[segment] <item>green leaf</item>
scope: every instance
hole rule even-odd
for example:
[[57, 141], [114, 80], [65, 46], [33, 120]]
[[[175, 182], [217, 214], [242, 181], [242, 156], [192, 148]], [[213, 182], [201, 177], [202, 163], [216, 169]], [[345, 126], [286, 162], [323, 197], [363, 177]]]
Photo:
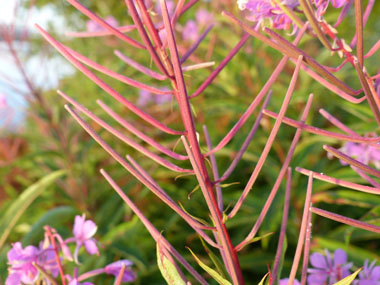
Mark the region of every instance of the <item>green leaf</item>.
[[194, 254], [190, 248], [188, 248], [190, 252], [193, 256], [198, 264], [213, 278], [221, 285], [232, 285], [229, 281], [225, 279], [216, 272], [216, 271], [209, 267], [205, 264]]
[[2, 218], [0, 222], [0, 249], [1, 249], [12, 229], [22, 215], [27, 209], [34, 200], [49, 186], [57, 179], [63, 175], [67, 172], [63, 170], [59, 170], [49, 174], [44, 177], [26, 189], [10, 206], [6, 211]]
[[354, 280], [358, 274], [362, 269], [363, 268], [360, 268], [352, 274], [348, 276], [336, 283], [333, 285], [350, 285]]
[[72, 221], [77, 211], [74, 207], [68, 206], [60, 206], [62, 207], [57, 207], [50, 210], [43, 214], [41, 218], [36, 222], [35, 222], [30, 230], [24, 237], [22, 240], [22, 244], [37, 244], [43, 237], [44, 231], [43, 226], [48, 225], [56, 229], [63, 225], [67, 222]]
[[272, 235], [275, 232], [270, 232], [268, 233], [267, 233], [261, 236], [257, 237], [255, 237], [252, 239], [241, 248], [243, 248], [247, 245], [261, 240], [267, 237]]
[[264, 275], [264, 276], [258, 285], [264, 285], [264, 282], [269, 273], [268, 271], [268, 273]]
[[157, 263], [161, 273], [165, 280], [166, 280], [167, 284], [180, 285], [186, 285], [186, 283], [182, 278], [179, 273], [175, 265], [167, 258], [165, 254], [161, 249], [158, 241], [156, 246], [157, 252]]
[[219, 273], [224, 279], [226, 275], [223, 269], [223, 266], [221, 262], [217, 256], [211, 251], [203, 239], [200, 236], [200, 239], [205, 250], [210, 258], [211, 262], [212, 261], [216, 268], [218, 273]]

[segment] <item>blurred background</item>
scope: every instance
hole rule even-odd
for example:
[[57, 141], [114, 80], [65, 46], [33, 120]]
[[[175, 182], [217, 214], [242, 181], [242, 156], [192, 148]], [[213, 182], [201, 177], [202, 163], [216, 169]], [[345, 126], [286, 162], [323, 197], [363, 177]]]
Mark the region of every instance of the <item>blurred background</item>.
[[[64, 91], [114, 127], [124, 131], [101, 110], [95, 101], [100, 99], [137, 126], [169, 148], [182, 151], [177, 139], [163, 134], [138, 119], [77, 70], [42, 39], [34, 27], [37, 22], [57, 39], [78, 52], [114, 71], [156, 87], [169, 87], [144, 75], [129, 67], [114, 55], [114, 50], [119, 50], [146, 66], [150, 66], [150, 59], [144, 51], [137, 51], [114, 37], [77, 38], [68, 36], [67, 32], [88, 31], [92, 27], [87, 18], [64, 1], [30, 1], [0, 0], [0, 218], [15, 203], [25, 189], [55, 171], [64, 169], [66, 174], [48, 185], [28, 206], [20, 209], [20, 216], [7, 234], [0, 241], [0, 283], [7, 277], [6, 256], [13, 242], [22, 241], [23, 245], [37, 245], [43, 238], [43, 225], [51, 225], [64, 237], [70, 236], [75, 215], [84, 213], [98, 225], [96, 237], [100, 242], [100, 257], [82, 255], [80, 272], [102, 267], [113, 261], [126, 258], [132, 260], [138, 277], [136, 284], [165, 284], [157, 267], [154, 242], [143, 226], [100, 175], [99, 168], [105, 168], [168, 240], [197, 268], [195, 263], [185, 246], [189, 247], [207, 262], [207, 256], [197, 235], [174, 213], [113, 160], [77, 124], [63, 108], [65, 102], [56, 93], [57, 88]], [[192, 101], [199, 132], [205, 123], [215, 146], [235, 123], [266, 82], [282, 56], [256, 39], [250, 39], [209, 88]], [[354, 105], [343, 100], [302, 72], [286, 116], [295, 119], [299, 118], [309, 94], [313, 93], [315, 97], [307, 123], [328, 130], [339, 131], [318, 113], [319, 108], [324, 108], [361, 135], [377, 132], [377, 125], [367, 104]], [[179, 19], [176, 30], [180, 53], [184, 53], [206, 26], [198, 25], [195, 37], [183, 37], [189, 21], [194, 21], [198, 10], [205, 9], [212, 15], [214, 27], [195, 53], [189, 59], [188, 65], [212, 60], [218, 65], [240, 39], [243, 32], [220, 15], [222, 9], [240, 15], [234, 0], [200, 1]], [[286, 155], [295, 130], [283, 125], [259, 178], [239, 214], [227, 223], [235, 244], [241, 241], [251, 229], [279, 172]], [[145, 168], [174, 199], [180, 201], [187, 211], [201, 218], [207, 219], [207, 209], [199, 190], [188, 196], [197, 186], [193, 176], [181, 176], [158, 165], [119, 141], [92, 121], [87, 121], [116, 150], [123, 155], [130, 154]], [[365, 259], [379, 259], [379, 244], [377, 235], [317, 217], [313, 221], [312, 251], [342, 248], [347, 251], [350, 260], [362, 264]], [[249, 284], [257, 284], [272, 263], [274, 257], [282, 214], [284, 182], [258, 235], [266, 237], [244, 248], [238, 256]], [[314, 190], [313, 203], [321, 208], [354, 218], [380, 225], [380, 197], [348, 190], [316, 180]], [[304, 132], [291, 163], [292, 168], [298, 166], [357, 183], [366, 182], [349, 167], [342, 167], [338, 160], [330, 160], [321, 147], [326, 143], [342, 148], [341, 142]], [[247, 182], [274, 123], [270, 118], [264, 118], [259, 130], [233, 175], [227, 180], [224, 189], [225, 207], [233, 205]], [[294, 171], [290, 218], [287, 233], [287, 251], [283, 263], [283, 277], [289, 272], [298, 236], [306, 188], [306, 178]], [[158, 104], [154, 99], [143, 103], [140, 91], [102, 75], [98, 75], [116, 90], [133, 101], [150, 114], [179, 130], [181, 125], [177, 108], [169, 101]], [[130, 25], [132, 21], [123, 1], [85, 1], [80, 2], [103, 18], [112, 17], [117, 26]], [[231, 142], [216, 155], [220, 172], [224, 172], [239, 149], [257, 116], [257, 111]], [[340, 59], [324, 49], [317, 40], [306, 35], [299, 45], [318, 61], [331, 66], [339, 65]], [[295, 65], [289, 62], [273, 88], [273, 95], [268, 108], [278, 113]], [[379, 39], [380, 23], [376, 15], [380, 15], [380, 4], [376, 3], [365, 30], [365, 47], [367, 51]], [[187, 72], [185, 79], [190, 93], [195, 91], [216, 66]], [[338, 29], [341, 37], [351, 40], [355, 30], [352, 10]], [[357, 90], [361, 85], [353, 69], [347, 66], [336, 76]], [[378, 74], [380, 53], [376, 53], [366, 65], [369, 74]], [[334, 23], [340, 11], [329, 8], [327, 19]], [[112, 284], [113, 280], [102, 276], [91, 281], [97, 284]], [[180, 167], [190, 167], [184, 162], [179, 162]], [[291, 35], [285, 31], [283, 35], [291, 40]], [[135, 32], [131, 32], [132, 37], [139, 39]], [[66, 271], [73, 271], [70, 264]]]

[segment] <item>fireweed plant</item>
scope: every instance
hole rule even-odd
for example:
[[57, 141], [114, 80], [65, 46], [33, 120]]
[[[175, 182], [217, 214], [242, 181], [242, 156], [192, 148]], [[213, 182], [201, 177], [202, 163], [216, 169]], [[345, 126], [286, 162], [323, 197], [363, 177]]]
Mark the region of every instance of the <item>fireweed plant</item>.
[[[312, 203], [313, 181], [318, 180], [374, 195], [380, 194], [380, 184], [376, 181], [380, 176], [380, 171], [376, 169], [380, 138], [376, 133], [358, 134], [325, 110], [320, 108], [320, 114], [341, 132], [328, 131], [305, 123], [312, 104], [313, 94], [309, 96], [299, 121], [285, 116], [297, 83], [300, 70], [344, 100], [354, 104], [369, 104], [375, 121], [380, 125], [380, 74], [369, 75], [364, 63], [380, 48], [380, 40], [365, 54], [363, 31], [374, 5], [375, 0], [369, 0], [365, 8], [361, 0], [271, 0], [240, 0], [234, 3], [243, 12], [235, 15], [223, 10], [222, 15], [232, 24], [245, 31], [239, 42], [193, 93], [189, 93], [184, 76], [185, 69], [196, 69], [211, 65], [208, 61], [186, 66], [187, 61], [211, 30], [213, 21], [207, 21], [208, 27], [196, 38], [192, 36], [186, 40], [196, 39], [188, 50], [179, 56], [179, 39], [175, 37], [178, 21], [181, 16], [197, 4], [198, 0], [160, 1], [125, 0], [128, 13], [134, 24], [129, 26], [117, 26], [103, 19], [76, 0], [66, 0], [100, 27], [71, 35], [86, 37], [114, 36], [136, 49], [149, 55], [154, 67], [146, 67], [118, 51], [116, 55], [128, 65], [155, 80], [167, 83], [170, 89], [164, 89], [142, 83], [111, 70], [76, 52], [55, 39], [40, 26], [36, 25], [42, 36], [78, 69], [120, 104], [162, 133], [176, 137], [182, 142], [186, 153], [179, 153], [170, 149], [141, 130], [101, 101], [96, 101], [102, 109], [128, 131], [145, 143], [137, 143], [126, 134], [101, 119], [62, 91], [57, 92], [69, 103], [64, 107], [90, 135], [117, 161], [139, 181], [182, 218], [200, 237], [207, 252], [211, 246], [219, 252], [223, 266], [216, 261], [214, 269], [202, 262], [193, 251], [189, 250], [198, 264], [209, 275], [200, 274], [171, 244], [135, 204], [104, 169], [99, 170], [111, 186], [139, 218], [156, 242], [159, 267], [166, 281], [171, 284], [186, 284], [189, 279], [196, 283], [207, 284], [210, 276], [220, 284], [240, 284], [249, 283], [249, 277], [244, 278], [238, 255], [243, 248], [258, 238], [257, 234], [276, 196], [282, 182], [286, 180], [285, 202], [277, 252], [273, 263], [264, 279], [271, 285], [279, 282], [289, 209], [292, 172], [289, 165], [303, 131], [342, 142], [341, 150], [326, 144], [323, 149], [331, 156], [339, 159], [346, 167], [350, 167], [368, 183], [363, 185], [339, 179], [308, 169], [297, 167], [296, 171], [308, 177], [308, 181], [298, 241], [290, 273], [287, 279], [281, 280], [281, 284], [298, 284], [296, 278], [302, 254], [303, 262], [299, 277], [301, 284], [331, 284], [343, 278], [347, 278], [344, 284], [348, 284], [358, 276], [357, 283], [377, 279], [379, 268], [367, 261], [362, 272], [356, 271], [351, 275], [351, 266], [344, 251], [309, 254], [313, 214], [371, 232], [380, 233], [380, 227], [314, 207]], [[281, 60], [267, 81], [237, 122], [217, 144], [210, 138], [206, 125], [199, 131], [191, 99], [201, 95], [250, 38], [256, 38], [283, 55]], [[115, 136], [150, 159], [162, 166], [182, 175], [192, 175], [196, 181], [209, 211], [209, 221], [204, 221], [191, 214], [172, 198], [130, 154], [124, 157], [109, 146], [79, 114], [85, 115]], [[237, 244], [233, 244], [227, 224], [238, 213], [254, 186], [283, 123], [297, 129], [277, 177], [258, 218], [254, 223], [248, 235]], [[237, 201], [223, 201], [222, 184], [233, 172], [253, 138], [264, 117], [275, 119], [274, 125], [249, 179]], [[93, 73], [90, 68], [138, 89], [145, 98], [157, 98], [170, 95], [174, 112], [179, 112], [182, 124], [182, 129], [175, 129], [145, 112], [142, 106], [148, 101], [158, 104], [158, 100], [140, 98], [140, 103], [134, 103], [128, 98], [122, 95]], [[235, 137], [261, 103], [261, 107], [255, 122], [225, 173], [220, 174], [215, 155]], [[317, 39], [327, 50], [341, 58], [341, 63], [335, 67], [322, 64], [297, 46], [304, 34], [313, 39]], [[272, 94], [272, 87], [289, 60], [295, 64], [292, 77], [278, 113], [266, 109]], [[350, 16], [356, 25], [355, 35], [350, 43], [340, 37], [338, 30], [343, 18]], [[338, 78], [337, 74], [344, 68], [349, 68], [356, 74], [362, 88], [356, 90]], [[328, 23], [325, 17], [329, 9], [342, 8], [335, 24]], [[189, 168], [183, 168], [166, 158], [176, 161], [188, 161]], [[190, 31], [198, 28], [199, 20], [184, 27]], [[280, 34], [282, 29], [295, 38], [290, 42]], [[192, 189], [182, 190], [186, 195]], [[140, 37], [129, 36], [137, 32]], [[217, 260], [211, 254], [212, 261]]]

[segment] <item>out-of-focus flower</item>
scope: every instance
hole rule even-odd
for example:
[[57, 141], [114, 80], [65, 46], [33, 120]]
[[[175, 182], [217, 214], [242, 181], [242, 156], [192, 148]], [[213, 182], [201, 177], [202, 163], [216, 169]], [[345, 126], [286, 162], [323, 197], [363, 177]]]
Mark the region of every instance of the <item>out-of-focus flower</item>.
[[[172, 15], [175, 11], [175, 5], [174, 1], [170, 0], [167, 0], [166, 3], [167, 9], [170, 16], [172, 16]], [[156, 6], [157, 7], [155, 7], [158, 14], [158, 15], [162, 16], [161, 6], [160, 1], [157, 1]]]
[[[96, 22], [92, 20], [88, 20], [86, 23], [86, 25], [87, 31], [92, 32], [96, 32], [103, 31], [104, 29], [103, 27]], [[110, 16], [109, 16], [104, 19], [105, 22], [114, 27], [116, 27], [118, 26], [118, 22], [114, 17]]]
[[196, 13], [195, 18], [196, 16], [196, 21], [198, 25], [198, 26], [203, 27], [208, 25], [214, 22], [214, 18], [213, 16], [207, 9], [201, 8]]
[[[167, 103], [171, 101], [172, 95], [168, 94], [164, 95], [157, 95], [153, 94], [148, 91], [144, 90], [140, 90], [139, 95], [137, 102], [137, 105], [141, 107], [143, 107], [152, 102], [157, 103], [155, 104], [161, 105]], [[166, 91], [170, 90], [169, 89], [164, 87], [165, 88], [161, 88], [161, 90]]]
[[[270, 0], [238, 0], [237, 3], [240, 10], [245, 10], [249, 11], [248, 20], [260, 23], [263, 23], [266, 19], [270, 20], [272, 27], [276, 29], [290, 29], [293, 25], [292, 21], [274, 1]], [[298, 0], [285, 0], [281, 2], [291, 9], [295, 9], [299, 4]]]
[[[367, 165], [371, 162], [376, 168], [380, 168], [380, 149], [378, 149], [370, 145], [367, 145], [362, 143], [346, 142], [344, 146], [339, 150], [343, 152], [343, 153], [350, 156], [354, 158], [360, 162]], [[342, 165], [347, 165], [347, 163], [346, 162], [341, 160]]]
[[333, 259], [330, 254], [330, 253], [327, 249], [325, 256], [319, 253], [313, 253], [310, 257], [310, 263], [315, 268], [309, 268], [308, 271], [309, 275], [307, 279], [309, 285], [318, 285], [333, 284], [342, 279], [348, 276], [350, 273], [349, 269], [350, 269], [353, 263], [347, 263], [347, 255], [345, 251], [341, 249], [337, 249], [334, 253]]
[[[289, 282], [289, 278], [287, 278], [279, 280], [279, 285], [290, 285]], [[293, 285], [301, 285], [301, 283], [296, 279], [295, 278]]]
[[78, 264], [78, 255], [79, 249], [83, 246], [85, 247], [87, 252], [92, 255], [95, 254], [99, 254], [95, 239], [92, 238], [95, 234], [97, 230], [97, 226], [93, 221], [89, 220], [85, 221], [85, 215], [83, 214], [82, 216], [76, 215], [73, 230], [74, 238], [77, 245], [74, 254], [74, 259]]
[[380, 283], [380, 266], [375, 266], [376, 262], [376, 260], [374, 260], [368, 267], [368, 260], [365, 260], [365, 262], [362, 271], [359, 272], [358, 280], [356, 280], [352, 283], [355, 285], [379, 285]]
[[106, 273], [110, 275], [114, 275], [116, 278], [119, 275], [124, 265], [125, 268], [122, 279], [123, 282], [132, 282], [136, 279], [136, 275], [132, 270], [130, 267], [133, 265], [133, 262], [125, 259], [126, 260], [120, 260], [115, 262], [108, 265], [104, 268]]
[[193, 42], [197, 39], [199, 31], [198, 28], [197, 24], [193, 20], [189, 20], [185, 25], [182, 32], [182, 36], [185, 41], [188, 41]]
[[8, 107], [8, 103], [6, 98], [5, 95], [4, 95], [0, 93], [0, 110], [2, 109], [6, 109]]
[[17, 285], [23, 283], [28, 284], [32, 284], [37, 280], [39, 276], [39, 272], [37, 268], [32, 263], [38, 263], [38, 259], [39, 251], [36, 247], [32, 246], [28, 246], [23, 249], [21, 242], [16, 242], [8, 253], [8, 262], [10, 266], [9, 271], [9, 275], [5, 283], [7, 285]]
[[340, 8], [347, 3], [348, 3], [348, 0], [313, 0], [314, 4], [317, 9], [316, 14], [317, 18], [321, 19], [321, 18], [324, 14], [330, 2], [333, 8]]

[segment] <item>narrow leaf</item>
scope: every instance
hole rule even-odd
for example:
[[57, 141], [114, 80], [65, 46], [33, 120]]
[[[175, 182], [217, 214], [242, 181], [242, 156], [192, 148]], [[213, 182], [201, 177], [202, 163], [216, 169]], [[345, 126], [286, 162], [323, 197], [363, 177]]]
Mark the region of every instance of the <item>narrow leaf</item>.
[[184, 280], [181, 277], [174, 264], [167, 258], [165, 254], [160, 247], [160, 245], [158, 241], [156, 246], [157, 252], [157, 263], [161, 273], [165, 280], [166, 280], [167, 284], [180, 285], [184, 285], [186, 284]]
[[63, 169], [49, 174], [44, 177], [26, 189], [10, 206], [2, 216], [0, 223], [0, 249], [1, 249], [8, 236], [15, 225], [19, 219], [22, 215], [36, 198], [49, 186], [57, 179], [66, 173]]
[[362, 269], [363, 268], [359, 268], [357, 271], [352, 274], [348, 276], [336, 283], [333, 285], [350, 285], [354, 280], [358, 274]]
[[195, 259], [199, 266], [201, 266], [206, 272], [210, 274], [210, 276], [216, 280], [220, 285], [232, 285], [229, 281], [220, 276], [216, 271], [209, 267], [205, 264], [194, 254], [190, 248], [188, 248], [188, 249]]

